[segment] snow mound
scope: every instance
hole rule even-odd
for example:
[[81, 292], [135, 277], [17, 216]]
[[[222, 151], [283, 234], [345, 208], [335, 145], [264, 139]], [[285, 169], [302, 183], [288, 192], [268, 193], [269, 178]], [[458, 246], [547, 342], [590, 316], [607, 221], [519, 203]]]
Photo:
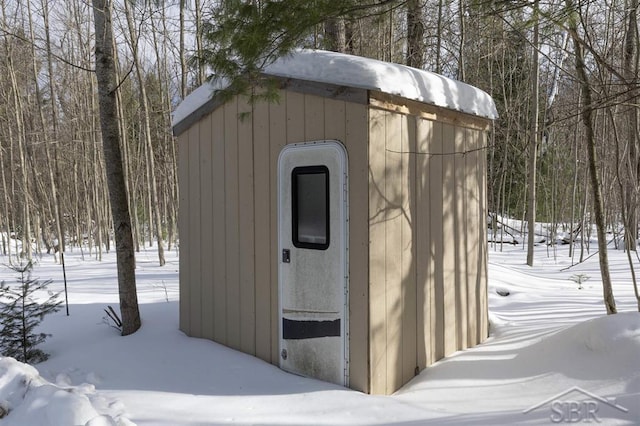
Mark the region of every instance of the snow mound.
[[596, 353], [600, 353], [607, 354], [611, 352], [619, 352], [622, 354], [632, 354], [636, 360], [640, 352], [640, 312], [626, 312], [595, 319], [579, 324], [573, 327], [573, 334], [578, 341], [584, 344], [587, 349]]
[[526, 350], [522, 355], [531, 368], [536, 368], [540, 371], [555, 371], [566, 376], [584, 380], [599, 379], [611, 379], [628, 378], [635, 375], [640, 379], [640, 371], [638, 371], [638, 359], [640, 359], [640, 312], [626, 312], [613, 315], [607, 315], [582, 322], [564, 329], [539, 341]]
[[11, 357], [0, 358], [0, 416], [3, 426], [22, 425], [56, 426], [63, 425], [108, 426], [127, 426], [134, 425], [129, 420], [119, 415], [99, 412], [92, 401], [96, 398], [94, 385], [83, 384], [77, 387], [69, 386], [60, 386], [49, 382], [42, 378], [34, 367], [17, 361]]
[[[498, 114], [493, 100], [486, 92], [465, 83], [430, 72], [398, 64], [345, 54], [318, 50], [299, 50], [290, 55], [279, 59], [264, 69], [265, 74], [279, 77], [310, 81], [378, 91], [437, 106], [491, 119], [497, 118]], [[213, 91], [224, 88], [225, 84], [220, 82], [215, 85], [206, 83], [191, 94], [178, 106], [173, 115], [173, 123], [174, 127], [204, 105], [211, 97]]]

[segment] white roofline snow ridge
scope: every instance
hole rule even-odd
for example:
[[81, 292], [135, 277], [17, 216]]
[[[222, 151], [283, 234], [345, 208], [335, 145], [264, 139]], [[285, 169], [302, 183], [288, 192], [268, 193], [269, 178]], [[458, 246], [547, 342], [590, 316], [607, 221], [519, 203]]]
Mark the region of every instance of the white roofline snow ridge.
[[[473, 86], [431, 72], [397, 64], [356, 56], [320, 50], [297, 50], [293, 54], [279, 59], [264, 69], [265, 74], [279, 77], [310, 81], [378, 91], [433, 105], [494, 120], [498, 115], [492, 98], [485, 92]], [[173, 114], [173, 123], [174, 127], [195, 112], [211, 98], [212, 91], [217, 88], [208, 83], [193, 91], [178, 107]]]

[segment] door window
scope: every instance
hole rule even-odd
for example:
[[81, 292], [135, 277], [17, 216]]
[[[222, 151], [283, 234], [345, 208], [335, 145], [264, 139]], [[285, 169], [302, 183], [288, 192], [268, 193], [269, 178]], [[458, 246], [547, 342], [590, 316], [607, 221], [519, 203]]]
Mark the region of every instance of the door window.
[[329, 216], [329, 172], [326, 166], [295, 167], [292, 172], [292, 233], [294, 246], [300, 248], [326, 250], [329, 246], [330, 241]]

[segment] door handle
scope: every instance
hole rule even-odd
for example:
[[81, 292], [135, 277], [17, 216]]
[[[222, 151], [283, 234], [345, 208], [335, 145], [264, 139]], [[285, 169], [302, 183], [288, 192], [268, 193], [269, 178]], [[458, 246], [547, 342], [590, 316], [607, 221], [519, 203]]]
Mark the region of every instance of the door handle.
[[290, 258], [290, 250], [288, 249], [283, 249], [282, 252], [282, 262], [285, 263], [290, 263], [291, 259]]

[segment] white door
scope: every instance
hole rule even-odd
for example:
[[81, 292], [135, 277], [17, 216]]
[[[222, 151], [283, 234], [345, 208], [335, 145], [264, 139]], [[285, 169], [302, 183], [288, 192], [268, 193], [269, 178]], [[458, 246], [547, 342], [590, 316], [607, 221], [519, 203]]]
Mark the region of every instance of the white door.
[[280, 368], [294, 373], [342, 385], [348, 386], [348, 292], [347, 243], [348, 239], [347, 172], [347, 156], [343, 145], [336, 141], [321, 141], [287, 145], [280, 154], [278, 162], [279, 274], [279, 340]]

